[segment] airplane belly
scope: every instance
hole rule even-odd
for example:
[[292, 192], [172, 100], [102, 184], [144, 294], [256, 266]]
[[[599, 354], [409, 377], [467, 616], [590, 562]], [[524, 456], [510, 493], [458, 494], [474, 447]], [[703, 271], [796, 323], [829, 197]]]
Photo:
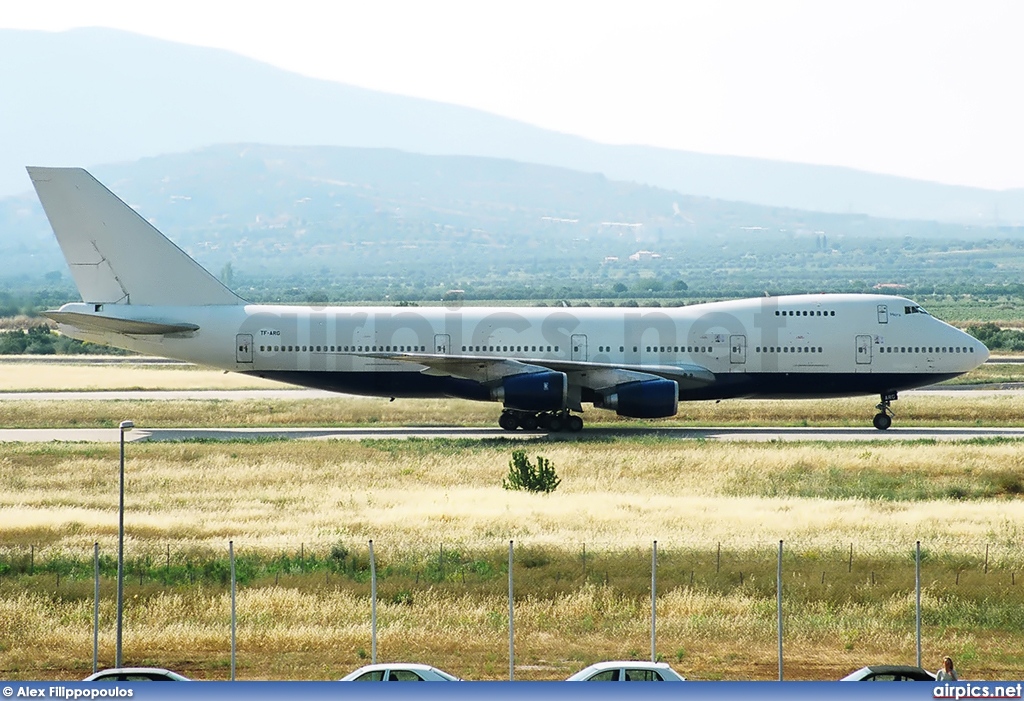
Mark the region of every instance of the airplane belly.
[[961, 373], [896, 373], [882, 372], [866, 373], [848, 372], [844, 373], [828, 372], [774, 372], [764, 373], [755, 372], [742, 375], [728, 373], [717, 375], [714, 383], [705, 387], [680, 390], [680, 401], [744, 398], [782, 399], [821, 398], [880, 394], [926, 386], [956, 377]]
[[341, 372], [316, 371], [274, 370], [259, 371], [253, 370], [241, 373], [294, 385], [353, 395], [401, 398], [441, 398], [450, 397], [482, 401], [491, 401], [490, 390], [475, 381], [447, 376], [436, 376], [418, 372], [383, 372], [365, 371]]

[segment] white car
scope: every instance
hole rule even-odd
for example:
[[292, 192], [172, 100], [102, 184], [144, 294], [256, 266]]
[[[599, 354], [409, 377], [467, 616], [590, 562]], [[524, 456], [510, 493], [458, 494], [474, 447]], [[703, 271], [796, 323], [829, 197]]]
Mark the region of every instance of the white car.
[[463, 681], [459, 678], [429, 665], [413, 663], [383, 663], [363, 666], [343, 677], [340, 681]]
[[919, 667], [902, 665], [873, 665], [858, 669], [839, 681], [935, 681], [935, 675], [930, 672]]
[[150, 667], [125, 667], [123, 668], [113, 668], [99, 671], [87, 677], [82, 681], [127, 682], [150, 681], [192, 681], [182, 675], [166, 669]]
[[659, 663], [640, 661], [606, 661], [593, 664], [568, 677], [565, 681], [686, 681], [685, 677], [679, 674], [666, 663]]

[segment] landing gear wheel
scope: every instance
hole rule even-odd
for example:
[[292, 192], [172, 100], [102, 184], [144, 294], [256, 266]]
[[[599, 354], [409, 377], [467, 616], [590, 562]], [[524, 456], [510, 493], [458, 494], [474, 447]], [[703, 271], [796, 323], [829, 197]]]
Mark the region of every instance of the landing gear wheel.
[[886, 430], [892, 425], [892, 419], [891, 402], [898, 399], [897, 392], [891, 392], [886, 394], [881, 394], [881, 402], [875, 407], [880, 411], [873, 419], [873, 424], [876, 429], [881, 430]]
[[547, 422], [546, 429], [555, 433], [560, 432], [565, 428], [566, 422], [561, 414], [552, 414]]
[[573, 433], [577, 433], [582, 430], [584, 423], [581, 417], [570, 415], [567, 419], [567, 430]]
[[516, 416], [513, 413], [505, 411], [501, 415], [498, 422], [501, 428], [507, 431], [515, 431], [519, 426], [519, 422]]
[[532, 414], [523, 414], [519, 420], [519, 426], [525, 431], [531, 432], [536, 430], [538, 427], [538, 420], [536, 415]]

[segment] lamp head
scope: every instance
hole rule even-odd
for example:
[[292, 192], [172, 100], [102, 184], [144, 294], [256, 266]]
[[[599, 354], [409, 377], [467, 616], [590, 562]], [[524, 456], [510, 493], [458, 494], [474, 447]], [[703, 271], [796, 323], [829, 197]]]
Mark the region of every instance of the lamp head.
[[122, 432], [129, 431], [134, 428], [134, 423], [130, 420], [125, 420], [120, 423], [119, 427]]

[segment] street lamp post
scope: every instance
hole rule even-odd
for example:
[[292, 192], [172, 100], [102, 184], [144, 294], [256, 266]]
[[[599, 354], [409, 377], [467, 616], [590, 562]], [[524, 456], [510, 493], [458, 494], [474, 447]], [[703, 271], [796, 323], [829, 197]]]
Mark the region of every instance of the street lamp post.
[[125, 457], [125, 433], [135, 427], [131, 420], [121, 421], [119, 426], [120, 432], [120, 461], [119, 484], [119, 507], [118, 550], [117, 591], [116, 604], [116, 640], [115, 667], [120, 668], [122, 664], [123, 599], [124, 565], [124, 491], [125, 473], [124, 469]]

